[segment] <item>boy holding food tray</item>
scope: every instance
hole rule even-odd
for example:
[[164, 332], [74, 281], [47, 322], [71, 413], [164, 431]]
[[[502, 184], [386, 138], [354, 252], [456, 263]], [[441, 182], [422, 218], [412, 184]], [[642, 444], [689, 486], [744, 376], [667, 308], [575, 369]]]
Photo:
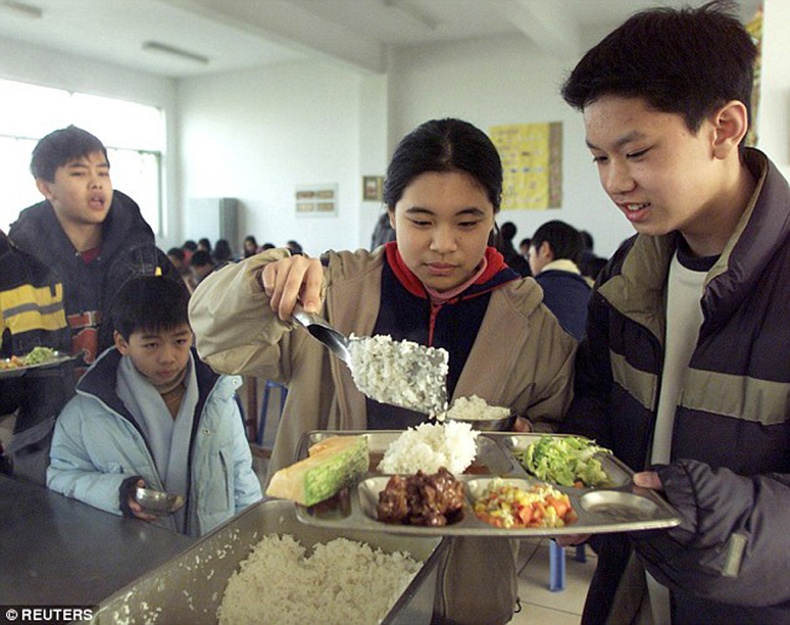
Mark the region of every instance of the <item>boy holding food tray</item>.
[[[109, 512], [152, 522], [191, 536], [203, 535], [249, 505], [261, 499], [260, 483], [253, 470], [250, 450], [245, 437], [242, 419], [234, 397], [240, 379], [216, 374], [196, 357], [187, 311], [189, 293], [182, 280], [156, 276], [143, 276], [131, 279], [119, 290], [112, 312], [115, 346], [105, 351], [79, 382], [76, 396], [67, 404], [56, 423], [47, 478], [48, 488]], [[187, 497], [185, 506], [170, 517], [157, 518], [143, 510], [134, 495], [138, 485]]]
[[[52, 278], [48, 269], [31, 256], [16, 248], [0, 229], [0, 358], [23, 357], [44, 346], [68, 353], [70, 338], [63, 305], [63, 285]], [[59, 377], [50, 370], [26, 371], [24, 376], [18, 376], [9, 368], [0, 378], [0, 415], [14, 414], [17, 420], [23, 422], [38, 411], [57, 413], [70, 396], [70, 388], [58, 383]], [[0, 443], [0, 472], [12, 473], [10, 458], [6, 458]], [[19, 438], [13, 442], [19, 447]]]
[[[389, 335], [394, 339], [443, 348], [449, 351], [448, 398], [479, 396], [492, 405], [505, 406], [543, 428], [553, 429], [570, 402], [572, 359], [576, 344], [541, 303], [542, 295], [534, 281], [520, 277], [490, 244], [502, 191], [502, 165], [495, 146], [483, 132], [461, 119], [445, 119], [426, 122], [400, 141], [388, 170], [383, 196], [397, 239], [372, 251], [329, 252], [320, 259], [273, 249], [211, 275], [196, 289], [189, 307], [200, 355], [218, 371], [257, 376], [287, 384], [289, 391], [271, 460], [270, 475], [294, 461], [301, 434], [311, 430], [404, 429], [425, 421], [428, 416], [372, 401], [357, 389], [348, 368], [305, 331], [296, 330], [290, 318], [298, 298], [307, 311], [320, 313], [343, 334], [360, 336]], [[510, 621], [517, 600], [514, 556], [508, 539], [453, 539], [450, 558], [441, 568], [435, 622], [496, 624]]]
[[583, 112], [587, 143], [597, 166], [603, 188], [638, 232], [618, 250], [602, 273], [591, 300], [586, 335], [578, 350], [575, 399], [563, 428], [593, 437], [632, 467], [636, 486], [661, 490], [683, 519], [677, 528], [629, 535], [604, 535], [596, 539], [599, 558], [582, 619], [584, 624], [617, 623], [790, 623], [790, 589], [785, 572], [790, 566], [790, 366], [785, 347], [790, 344], [790, 188], [773, 163], [761, 152], [743, 146], [749, 125], [755, 45], [724, 2], [693, 9], [656, 9], [637, 14], [591, 49], [572, 71], [562, 90], [567, 102]]

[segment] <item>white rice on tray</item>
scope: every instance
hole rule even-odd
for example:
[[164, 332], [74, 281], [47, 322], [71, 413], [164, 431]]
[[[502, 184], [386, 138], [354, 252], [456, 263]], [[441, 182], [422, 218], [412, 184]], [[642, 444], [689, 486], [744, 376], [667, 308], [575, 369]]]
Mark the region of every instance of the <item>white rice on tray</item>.
[[480, 420], [493, 420], [505, 418], [511, 414], [510, 408], [498, 406], [491, 406], [484, 399], [475, 395], [468, 397], [459, 397], [455, 399], [451, 407], [444, 416], [449, 419], [458, 419], [467, 421]]
[[453, 474], [460, 474], [472, 463], [477, 453], [477, 445], [476, 440], [479, 432], [472, 430], [470, 423], [453, 421], [442, 423], [424, 423], [406, 430], [390, 444], [378, 466], [380, 472], [390, 474], [412, 474], [420, 470], [429, 474], [436, 473], [440, 467], [444, 467]]
[[338, 538], [324, 544], [316, 544], [311, 556], [305, 557], [306, 549], [291, 535], [270, 534], [264, 537], [229, 580], [217, 614], [220, 625], [281, 625], [322, 623], [352, 625], [369, 625], [381, 622], [422, 566], [409, 555], [399, 552], [387, 554], [366, 544]]
[[446, 410], [447, 401], [446, 380], [449, 369], [449, 354], [445, 349], [425, 346], [411, 341], [395, 341], [388, 335], [378, 335], [370, 337], [359, 337], [352, 334], [349, 339], [352, 375], [357, 388], [367, 396], [380, 402], [418, 410], [433, 416]]

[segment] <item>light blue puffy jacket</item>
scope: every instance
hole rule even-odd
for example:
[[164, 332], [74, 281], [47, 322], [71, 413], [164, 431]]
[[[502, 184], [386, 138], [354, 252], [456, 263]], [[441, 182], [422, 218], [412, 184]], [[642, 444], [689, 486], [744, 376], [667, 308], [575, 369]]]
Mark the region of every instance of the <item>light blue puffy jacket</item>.
[[[116, 394], [116, 374], [121, 356], [114, 348], [109, 348], [79, 382], [76, 396], [70, 400], [57, 419], [47, 474], [48, 488], [120, 516], [119, 489], [124, 479], [139, 474], [151, 488], [163, 489], [160, 478], [142, 430]], [[252, 468], [252, 460], [241, 417], [234, 395], [241, 382], [238, 376], [221, 376], [213, 372], [193, 351], [199, 394], [189, 448], [187, 522], [187, 534], [194, 536], [203, 535], [262, 497], [260, 483]], [[175, 530], [175, 524], [172, 517], [163, 517], [156, 523]]]

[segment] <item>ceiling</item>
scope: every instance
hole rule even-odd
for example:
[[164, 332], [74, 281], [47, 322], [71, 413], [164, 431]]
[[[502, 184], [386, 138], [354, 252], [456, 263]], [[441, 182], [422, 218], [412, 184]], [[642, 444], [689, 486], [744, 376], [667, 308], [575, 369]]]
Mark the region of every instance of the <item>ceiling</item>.
[[[658, 4], [680, 5], [682, 0], [0, 0], [0, 37], [168, 77], [177, 78], [311, 58], [329, 58], [365, 72], [384, 72], [389, 49], [497, 36], [520, 36], [545, 53], [575, 58], [635, 11]], [[741, 19], [749, 19], [759, 5], [760, 0], [740, 0]], [[182, 57], [161, 51], [162, 46], [178, 49], [194, 57]], [[689, 0], [683, 4], [701, 4], [700, 0]]]

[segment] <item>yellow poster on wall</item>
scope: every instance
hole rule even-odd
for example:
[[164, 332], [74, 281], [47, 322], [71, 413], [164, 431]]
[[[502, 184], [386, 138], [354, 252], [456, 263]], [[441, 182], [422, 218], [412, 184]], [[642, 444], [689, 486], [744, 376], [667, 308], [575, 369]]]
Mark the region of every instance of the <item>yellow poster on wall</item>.
[[489, 127], [489, 135], [497, 148], [502, 159], [504, 179], [502, 205], [502, 210], [560, 208], [562, 199], [562, 122], [549, 122], [545, 123], [515, 124]]

